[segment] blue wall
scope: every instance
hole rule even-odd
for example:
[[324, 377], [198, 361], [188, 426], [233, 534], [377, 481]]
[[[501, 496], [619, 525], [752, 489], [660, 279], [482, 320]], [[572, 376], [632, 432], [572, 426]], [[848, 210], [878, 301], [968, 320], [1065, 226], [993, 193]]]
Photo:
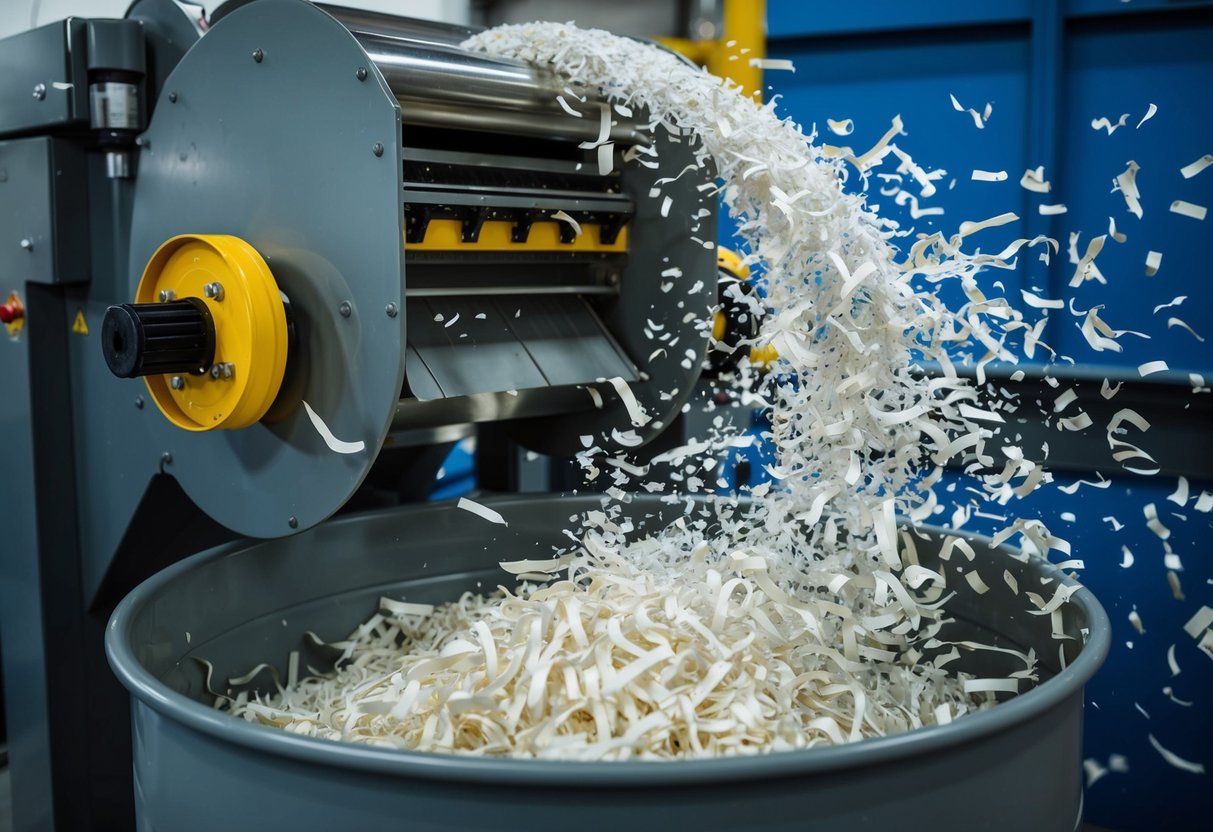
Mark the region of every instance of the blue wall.
[[[1186, 386], [1188, 370], [1213, 378], [1213, 246], [1209, 245], [1213, 216], [1201, 223], [1167, 210], [1176, 198], [1213, 208], [1213, 167], [1188, 180], [1178, 170], [1213, 149], [1213, 3], [1175, 0], [985, 0], [981, 2], [872, 0], [842, 4], [769, 0], [769, 53], [795, 62], [796, 73], [767, 72], [768, 95], [780, 95], [784, 111], [809, 129], [816, 124], [822, 141], [863, 151], [875, 143], [900, 113], [907, 133], [896, 140], [924, 169], [947, 169], [936, 196], [920, 201], [920, 207], [942, 206], [946, 213], [914, 220], [871, 180], [871, 202], [909, 228], [954, 233], [960, 223], [1012, 211], [1022, 219], [971, 239], [990, 252], [1018, 237], [1045, 234], [1062, 241], [1062, 251], [1047, 267], [1030, 253], [1015, 272], [992, 272], [984, 285], [1001, 280], [1010, 299], [1027, 286], [1050, 298], [1072, 299], [1079, 310], [1105, 303], [1104, 317], [1113, 328], [1143, 331], [1150, 340], [1125, 336], [1121, 353], [1091, 351], [1069, 313], [1054, 314], [1044, 339], [1061, 353], [1110, 375], [1136, 376], [1139, 363], [1163, 358], [1175, 372], [1158, 383]], [[1082, 486], [1072, 499], [1049, 487], [1011, 508], [1016, 514], [1040, 516], [1074, 543], [1074, 555], [1086, 561], [1083, 579], [1106, 605], [1114, 626], [1113, 650], [1104, 669], [1088, 687], [1086, 755], [1107, 764], [1109, 754], [1125, 754], [1131, 772], [1105, 776], [1086, 793], [1087, 821], [1120, 831], [1196, 828], [1213, 816], [1213, 793], [1207, 777], [1170, 768], [1146, 741], [1150, 733], [1175, 753], [1213, 768], [1213, 665], [1181, 628], [1202, 603], [1213, 606], [1210, 516], [1166, 501], [1176, 479], [1122, 476], [1102, 491]], [[1065, 253], [1070, 231], [1081, 231], [1079, 254], [1092, 237], [1107, 233], [1110, 215], [1128, 240], [1108, 243], [1096, 262], [1109, 283], [1067, 288], [1074, 269]], [[1182, 560], [1184, 600], [1173, 598], [1163, 566], [1163, 543], [1146, 528], [1142, 507], [1152, 501], [1173, 533], [1169, 543]], [[1111, 185], [1130, 159], [1138, 162], [1144, 217], [1135, 218]], [[1048, 195], [1031, 193], [1018, 185], [1025, 170], [1040, 165], [1054, 188]], [[994, 108], [983, 130], [952, 106], [949, 94], [973, 109]], [[1129, 113], [1127, 124], [1110, 136], [1091, 127], [1092, 119]], [[843, 138], [826, 131], [826, 118], [855, 120], [855, 133]], [[1147, 250], [1163, 252], [1161, 268], [1154, 278], [1143, 274]], [[970, 181], [971, 170], [1007, 171], [1007, 182]], [[1181, 318], [1209, 340], [1202, 344], [1185, 331], [1165, 325], [1170, 316]], [[1065, 203], [1069, 212], [1052, 218], [1038, 214], [1039, 204]], [[1173, 679], [1165, 657], [1172, 643], [1183, 672]], [[965, 502], [964, 479], [951, 476], [951, 500]], [[1126, 618], [1135, 604], [1147, 632], [1139, 635]], [[1177, 706], [1161, 692], [1165, 685], [1194, 706]], [[1188, 296], [1180, 307], [1151, 312], [1178, 295]], [[1134, 552], [1135, 565], [1122, 569], [1122, 545]], [[1136, 128], [1150, 103], [1158, 105], [1157, 116]], [[874, 173], [892, 173], [897, 163], [892, 157]], [[1125, 527], [1118, 532], [1101, 517], [1114, 517]], [[1192, 482], [1193, 497], [1213, 484]]]

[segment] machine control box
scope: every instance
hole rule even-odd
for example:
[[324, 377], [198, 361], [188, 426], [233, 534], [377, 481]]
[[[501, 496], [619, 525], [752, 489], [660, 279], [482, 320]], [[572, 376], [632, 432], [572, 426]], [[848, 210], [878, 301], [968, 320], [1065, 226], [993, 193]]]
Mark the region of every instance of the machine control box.
[[88, 89], [85, 83], [87, 19], [69, 18], [8, 37], [0, 51], [0, 124], [4, 134], [14, 134], [58, 130], [71, 126], [87, 125], [89, 114]]

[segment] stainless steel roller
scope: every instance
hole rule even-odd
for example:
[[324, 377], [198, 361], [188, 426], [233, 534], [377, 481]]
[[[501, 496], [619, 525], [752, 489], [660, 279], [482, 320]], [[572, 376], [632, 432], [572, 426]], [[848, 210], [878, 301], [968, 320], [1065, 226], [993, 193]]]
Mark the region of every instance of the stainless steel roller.
[[[480, 30], [436, 22], [411, 20], [321, 4], [321, 8], [349, 29], [379, 70], [402, 105], [402, 122], [410, 125], [583, 141], [597, 139], [599, 128], [598, 101], [584, 101], [566, 91], [567, 83], [554, 74], [517, 61], [490, 57], [462, 50], [458, 45]], [[609, 139], [623, 144], [648, 144], [649, 140], [635, 120], [615, 116]], [[580, 117], [573, 116], [555, 100], [562, 93], [568, 106], [584, 114]]]

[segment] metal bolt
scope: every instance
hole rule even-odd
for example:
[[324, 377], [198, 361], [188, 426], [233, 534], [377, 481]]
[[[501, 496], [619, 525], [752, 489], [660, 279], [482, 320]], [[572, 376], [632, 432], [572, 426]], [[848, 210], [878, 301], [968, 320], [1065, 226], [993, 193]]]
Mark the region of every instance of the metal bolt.
[[32, 95], [35, 100], [41, 101], [45, 99], [46, 95], [46, 87], [44, 83], [39, 83], [34, 87]]
[[349, 318], [352, 313], [352, 307], [349, 301], [343, 301], [339, 307], [339, 312], [342, 317]]
[[162, 465], [172, 464], [173, 458], [171, 453], [166, 451], [161, 454], [160, 460]]
[[210, 373], [212, 379], [230, 379], [234, 373], [234, 364], [230, 362], [222, 362], [212, 366]]
[[134, 401], [134, 405], [136, 409], [143, 409], [144, 405], [144, 400], [142, 396], [137, 396]]
[[377, 142], [373, 145], [372, 150], [373, 154], [377, 157], [381, 157], [384, 152], [384, 146], [380, 143]]
[[158, 297], [160, 302], [164, 303], [172, 301], [176, 299], [176, 292], [170, 289], [160, 290]]
[[220, 302], [224, 299], [224, 290], [222, 284], [215, 282], [211, 282], [204, 285], [204, 297]]
[[171, 103], [176, 103], [178, 100], [178, 93], [175, 91], [171, 91], [168, 97]]
[[368, 76], [368, 70], [364, 67], [359, 67], [356, 71], [356, 76], [359, 81], [364, 81]]
[[290, 516], [288, 519], [288, 524], [290, 528], [295, 529], [298, 527], [298, 519], [294, 516]]
[[388, 303], [385, 308], [385, 312], [389, 318], [396, 318], [399, 312], [398, 307], [396, 303]]
[[258, 48], [252, 54], [254, 61], [258, 63], [262, 62], [264, 57], [264, 53], [262, 49]]
[[20, 242], [20, 247], [26, 251], [32, 250], [33, 246], [33, 241], [28, 238], [23, 238]]
[[170, 382], [171, 387], [173, 390], [182, 391], [185, 387], [185, 379], [181, 376], [173, 376]]
[[150, 140], [143, 136], [138, 136], [135, 140], [136, 146], [142, 147], [146, 147], [150, 146]]

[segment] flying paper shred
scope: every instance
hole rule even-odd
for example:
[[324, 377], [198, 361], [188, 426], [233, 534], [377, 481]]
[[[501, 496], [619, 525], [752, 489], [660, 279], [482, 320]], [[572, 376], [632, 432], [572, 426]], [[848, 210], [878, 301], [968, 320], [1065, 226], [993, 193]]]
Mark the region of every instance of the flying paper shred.
[[1143, 215], [1143, 210], [1140, 204], [1140, 194], [1137, 188], [1136, 176], [1141, 167], [1131, 159], [1127, 164], [1126, 170], [1115, 178], [1115, 182], [1126, 202], [1128, 210], [1140, 219]]
[[1068, 211], [1066, 204], [1043, 204], [1038, 206], [1039, 213], [1044, 216], [1048, 216], [1064, 214]]
[[1131, 610], [1128, 616], [1128, 619], [1130, 623], [1139, 634], [1144, 634], [1145, 630], [1144, 625], [1140, 616], [1136, 610]]
[[850, 135], [854, 129], [854, 124], [851, 119], [837, 120], [831, 119], [827, 119], [827, 125], [830, 131], [837, 135], [842, 136]]
[[467, 511], [493, 523], [508, 526], [508, 522], [503, 517], [500, 513], [488, 507], [467, 498], [461, 497], [457, 504], [457, 508]]
[[1027, 190], [1038, 193], [1048, 193], [1051, 189], [1051, 182], [1044, 180], [1044, 167], [1040, 165], [1037, 169], [1027, 169], [1020, 181], [1020, 186]]
[[1139, 365], [1138, 370], [1139, 374], [1143, 377], [1160, 372], [1166, 372], [1169, 368], [1167, 362], [1162, 360], [1156, 360]]
[[1163, 254], [1156, 251], [1150, 250], [1147, 255], [1145, 263], [1145, 275], [1149, 277], [1154, 275], [1158, 272]]
[[1191, 326], [1181, 319], [1176, 317], [1169, 317], [1167, 320], [1167, 328], [1179, 327], [1185, 330], [1198, 341], [1203, 343], [1206, 339], [1194, 330]]
[[1154, 503], [1149, 503], [1142, 509], [1146, 520], [1147, 527], [1161, 539], [1166, 540], [1170, 537], [1171, 533], [1169, 529], [1158, 519], [1157, 509]]
[[750, 67], [760, 68], [764, 70], [773, 70], [790, 71], [795, 73], [795, 68], [794, 64], [791, 60], [783, 59], [770, 59], [750, 58], [749, 63]]
[[1176, 200], [1171, 203], [1170, 211], [1177, 214], [1201, 221], [1205, 219], [1207, 212], [1207, 207], [1181, 200]]
[[1157, 105], [1153, 103], [1150, 103], [1146, 113], [1138, 123], [1135, 129], [1139, 129], [1145, 122], [1149, 120], [1157, 113], [1158, 109]]
[[303, 406], [312, 424], [330, 450], [343, 454], [351, 454], [361, 452], [365, 447], [365, 441], [348, 442], [337, 439], [327, 425], [307, 402], [303, 401]]
[[972, 180], [976, 181], [999, 182], [1007, 180], [1008, 176], [1007, 171], [989, 171], [974, 169], [971, 175]]
[[1184, 626], [1185, 631], [1192, 639], [1198, 639], [1203, 632], [1213, 625], [1213, 609], [1206, 605], [1202, 605], [1198, 611], [1192, 615], [1188, 622]]
[[1180, 171], [1184, 178], [1189, 179], [1194, 177], [1200, 173], [1206, 168], [1213, 164], [1213, 154], [1206, 154], [1195, 161], [1181, 168]]
[[1125, 125], [1129, 117], [1129, 113], [1125, 113], [1120, 116], [1117, 122], [1113, 123], [1106, 117], [1102, 117], [1092, 120], [1091, 125], [1093, 130], [1105, 129], [1110, 136], [1117, 129]]
[[1205, 774], [1205, 769], [1202, 764], [1189, 761], [1180, 757], [1162, 746], [1152, 734], [1148, 734], [1148, 739], [1151, 744], [1167, 763], [1181, 770], [1197, 774]]
[[977, 129], [984, 129], [985, 123], [987, 121], [992, 110], [992, 105], [987, 103], [982, 114], [972, 108], [966, 108], [960, 104], [953, 93], [949, 95], [953, 107], [956, 111], [969, 113], [972, 118]]

